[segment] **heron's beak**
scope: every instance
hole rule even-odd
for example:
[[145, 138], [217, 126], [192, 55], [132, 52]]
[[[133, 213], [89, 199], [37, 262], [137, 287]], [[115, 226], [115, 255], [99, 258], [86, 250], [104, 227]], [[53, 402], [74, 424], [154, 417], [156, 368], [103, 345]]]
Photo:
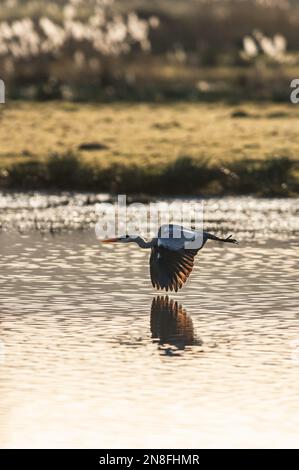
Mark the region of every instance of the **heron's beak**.
[[113, 238], [109, 239], [101, 240], [102, 243], [113, 243], [119, 241], [119, 239], [117, 238]]

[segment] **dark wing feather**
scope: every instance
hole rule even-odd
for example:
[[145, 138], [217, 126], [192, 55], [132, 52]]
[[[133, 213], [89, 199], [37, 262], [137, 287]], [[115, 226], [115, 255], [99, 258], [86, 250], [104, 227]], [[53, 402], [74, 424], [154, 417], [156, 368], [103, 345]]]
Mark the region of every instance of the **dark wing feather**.
[[172, 251], [162, 246], [152, 248], [150, 260], [150, 272], [152, 285], [158, 289], [174, 290], [176, 291], [182, 287], [192, 271], [194, 263], [194, 258], [198, 251], [199, 250], [187, 249], [183, 249], [176, 251]]

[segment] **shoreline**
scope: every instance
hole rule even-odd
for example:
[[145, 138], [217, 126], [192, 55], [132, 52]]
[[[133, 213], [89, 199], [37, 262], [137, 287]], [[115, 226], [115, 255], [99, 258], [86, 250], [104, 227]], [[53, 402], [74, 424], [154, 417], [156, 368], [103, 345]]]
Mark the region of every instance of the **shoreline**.
[[140, 195], [142, 198], [167, 196], [171, 197], [182, 196], [190, 197], [195, 196], [205, 197], [222, 196], [233, 196], [251, 195], [259, 197], [295, 197], [299, 195], [299, 163], [287, 157], [275, 157], [264, 160], [247, 160], [213, 164], [207, 159], [196, 159], [189, 157], [180, 157], [173, 161], [160, 165], [158, 169], [153, 165], [144, 165], [121, 163], [112, 163], [105, 167], [82, 161], [78, 155], [71, 153], [55, 154], [43, 161], [31, 160], [16, 163], [2, 171], [0, 178], [0, 190], [29, 191], [41, 190], [52, 191], [79, 191], [96, 193], [125, 194], [132, 196]]

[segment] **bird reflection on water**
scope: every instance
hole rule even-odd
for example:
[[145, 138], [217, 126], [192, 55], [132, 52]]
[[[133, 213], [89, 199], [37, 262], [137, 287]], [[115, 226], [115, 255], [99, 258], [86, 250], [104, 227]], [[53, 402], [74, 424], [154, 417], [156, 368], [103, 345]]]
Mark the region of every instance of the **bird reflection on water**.
[[183, 307], [175, 301], [167, 296], [157, 296], [152, 300], [151, 311], [151, 332], [153, 340], [159, 344], [159, 346], [165, 353], [171, 355], [174, 351], [183, 350], [188, 346], [201, 346], [202, 342], [195, 334], [192, 320]]

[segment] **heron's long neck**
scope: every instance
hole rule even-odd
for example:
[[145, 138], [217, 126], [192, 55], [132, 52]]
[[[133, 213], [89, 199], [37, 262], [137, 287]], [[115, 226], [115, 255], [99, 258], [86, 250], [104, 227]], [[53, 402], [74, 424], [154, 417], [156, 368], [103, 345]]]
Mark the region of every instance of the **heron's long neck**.
[[138, 246], [144, 249], [149, 248], [150, 248], [154, 247], [156, 243], [156, 241], [157, 240], [153, 239], [148, 242], [145, 241], [145, 240], [138, 236], [133, 240], [136, 244], [140, 245]]

